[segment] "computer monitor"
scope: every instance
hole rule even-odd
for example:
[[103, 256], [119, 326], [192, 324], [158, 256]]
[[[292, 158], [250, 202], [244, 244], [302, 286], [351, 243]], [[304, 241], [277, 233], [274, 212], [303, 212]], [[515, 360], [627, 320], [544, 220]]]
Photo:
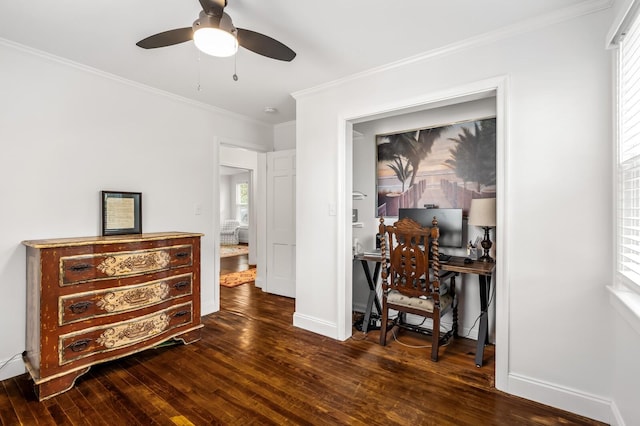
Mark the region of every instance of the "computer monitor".
[[399, 219], [406, 218], [411, 218], [424, 227], [431, 227], [434, 215], [437, 218], [440, 236], [439, 243], [439, 247], [459, 248], [463, 248], [463, 230], [462, 209], [452, 208], [399, 208]]

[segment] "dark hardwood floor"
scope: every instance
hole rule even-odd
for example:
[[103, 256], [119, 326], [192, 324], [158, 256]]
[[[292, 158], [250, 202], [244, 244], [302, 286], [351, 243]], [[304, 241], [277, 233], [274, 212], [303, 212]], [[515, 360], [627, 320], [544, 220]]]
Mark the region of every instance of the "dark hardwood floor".
[[[221, 311], [204, 317], [203, 339], [190, 345], [177, 345], [149, 350], [117, 361], [95, 366], [67, 392], [40, 403], [36, 401], [28, 377], [24, 375], [3, 381], [0, 386], [0, 421], [6, 425], [58, 424], [79, 425], [213, 425], [278, 425], [285, 424], [338, 425], [593, 425], [597, 422], [496, 391], [493, 387], [494, 347], [488, 347], [485, 355], [486, 365], [480, 369], [474, 366], [474, 341], [460, 338], [442, 349], [439, 363], [430, 362], [428, 349], [409, 348], [392, 339], [385, 348], [379, 345], [377, 330], [364, 335], [356, 330], [352, 339], [341, 342], [293, 327], [294, 300], [264, 293], [249, 283], [235, 288], [221, 288]], [[428, 344], [428, 338], [403, 331], [398, 337], [400, 342], [413, 345]]]
[[246, 255], [241, 255], [222, 258], [220, 260], [220, 275], [224, 275], [229, 273], [247, 270], [252, 267], [255, 267], [255, 265], [250, 265], [248, 261], [248, 255], [244, 254]]

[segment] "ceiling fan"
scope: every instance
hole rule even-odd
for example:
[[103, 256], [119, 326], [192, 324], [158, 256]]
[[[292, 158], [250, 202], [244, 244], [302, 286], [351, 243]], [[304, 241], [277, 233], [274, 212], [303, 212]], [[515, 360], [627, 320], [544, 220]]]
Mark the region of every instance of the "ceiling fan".
[[234, 27], [231, 17], [223, 11], [227, 4], [227, 0], [198, 0], [203, 9], [191, 27], [179, 28], [159, 33], [148, 37], [136, 43], [140, 48], [150, 49], [169, 46], [193, 40], [198, 49], [209, 55], [224, 57], [235, 55], [239, 45], [262, 56], [284, 61], [292, 61], [296, 55], [294, 51], [279, 41], [260, 33], [245, 29]]

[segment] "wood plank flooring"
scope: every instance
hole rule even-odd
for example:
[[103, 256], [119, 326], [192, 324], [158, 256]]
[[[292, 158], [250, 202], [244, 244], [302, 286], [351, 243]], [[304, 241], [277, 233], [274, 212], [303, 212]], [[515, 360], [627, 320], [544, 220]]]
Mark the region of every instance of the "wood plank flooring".
[[220, 260], [220, 275], [230, 274], [228, 273], [243, 271], [256, 266], [254, 265], [250, 265], [248, 261], [248, 254], [233, 256], [222, 258]]
[[123, 359], [93, 367], [70, 391], [40, 403], [35, 400], [29, 378], [25, 375], [2, 381], [0, 387], [0, 422], [5, 425], [152, 425], [439, 425], [596, 425], [595, 421], [499, 392], [493, 388], [494, 348], [488, 346], [485, 356], [486, 365], [480, 369], [474, 366], [474, 341], [460, 338], [442, 349], [439, 363], [430, 362], [428, 348], [414, 349], [399, 343], [414, 345], [429, 344], [428, 338], [404, 331], [384, 348], [378, 344], [378, 332], [372, 331], [366, 336], [356, 330], [352, 339], [340, 342], [292, 326], [294, 300], [264, 293], [251, 284], [233, 288], [221, 288], [221, 311], [204, 317], [203, 339], [190, 345], [178, 345], [154, 349]]

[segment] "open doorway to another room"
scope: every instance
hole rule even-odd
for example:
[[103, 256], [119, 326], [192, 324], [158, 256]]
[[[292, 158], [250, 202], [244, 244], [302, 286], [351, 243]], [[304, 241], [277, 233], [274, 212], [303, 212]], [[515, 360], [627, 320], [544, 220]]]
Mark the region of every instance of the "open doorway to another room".
[[250, 217], [251, 174], [253, 170], [226, 166], [220, 166], [220, 285], [227, 287], [236, 287], [246, 283], [255, 281], [256, 266], [249, 263], [249, 235], [252, 224]]
[[[474, 262], [466, 242], [478, 244], [483, 234], [480, 226], [470, 225], [467, 219], [472, 199], [498, 199], [497, 186], [502, 175], [497, 160], [496, 118], [499, 114], [497, 91], [491, 89], [411, 108], [353, 121], [351, 152], [346, 155], [351, 161], [352, 216], [351, 239], [355, 261], [352, 265], [352, 309], [353, 335], [378, 342], [382, 325], [381, 304], [380, 261], [376, 262], [378, 251], [377, 234], [381, 216], [387, 226], [397, 221], [403, 209], [413, 210], [415, 214], [440, 209], [462, 212], [452, 223], [452, 234], [457, 238], [439, 241], [440, 253]], [[483, 374], [492, 386], [495, 381], [497, 338], [495, 314], [497, 282], [489, 280], [489, 290], [482, 295], [479, 274], [456, 270], [457, 314], [452, 309], [440, 322], [441, 332], [458, 335], [447, 340], [441, 352], [462, 350], [468, 366], [483, 366]], [[392, 338], [400, 344], [411, 344], [417, 355], [431, 344], [429, 334], [433, 325], [423, 317], [408, 315], [402, 317], [403, 326], [419, 333], [404, 333], [399, 338], [394, 331]], [[397, 149], [387, 156], [389, 146], [393, 141]], [[447, 235], [444, 227], [440, 225], [440, 238]], [[431, 216], [425, 216], [424, 226], [429, 226]], [[495, 223], [491, 232], [495, 242]], [[463, 157], [473, 149], [474, 155]], [[494, 245], [491, 257], [496, 258]], [[486, 329], [481, 326], [484, 320]]]

